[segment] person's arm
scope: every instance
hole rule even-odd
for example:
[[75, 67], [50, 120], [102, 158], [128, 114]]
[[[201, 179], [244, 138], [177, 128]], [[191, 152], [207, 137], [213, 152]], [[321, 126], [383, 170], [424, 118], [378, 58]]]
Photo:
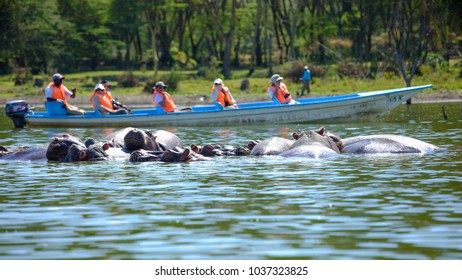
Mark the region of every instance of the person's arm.
[[216, 102], [216, 101], [218, 97], [218, 91], [219, 90], [215, 89], [211, 91], [211, 96], [213, 101]]
[[162, 97], [160, 94], [156, 94], [154, 97], [155, 102], [161, 107], [163, 108], [165, 105], [165, 99], [163, 98]]
[[275, 103], [280, 104], [279, 100], [276, 97], [274, 93], [274, 91], [270, 86], [267, 91], [268, 91], [268, 95], [270, 99], [272, 99]]
[[62, 85], [65, 91], [67, 96], [71, 98], [75, 98], [76, 94], [76, 88], [72, 88], [72, 91], [69, 91], [67, 87], [63, 85]]
[[161, 100], [157, 102], [162, 108], [165, 106], [165, 99], [161, 99]]
[[222, 110], [224, 109], [222, 104], [218, 102], [217, 103], [218, 95], [219, 91], [215, 88], [212, 88], [211, 93], [211, 97], [215, 107], [218, 110]]
[[280, 103], [279, 100], [278, 95], [281, 94], [279, 89], [279, 85], [277, 85], [274, 91], [273, 97]]
[[45, 96], [48, 102], [49, 101], [56, 101], [56, 99], [52, 98], [52, 89], [49, 87], [48, 86], [45, 90]]
[[238, 108], [238, 107], [235, 100], [232, 95], [228, 87], [227, 89], [227, 93], [228, 91], [229, 98], [232, 104], [229, 106], [233, 108]]
[[235, 99], [234, 99], [230, 90], [229, 91], [229, 87], [228, 90], [227, 89], [229, 96], [229, 97], [233, 104], [236, 105]]
[[291, 96], [290, 92], [288, 90], [286, 85], [284, 83], [283, 85], [287, 90], [287, 94], [284, 95], [284, 100], [285, 98], [284, 104], [287, 104], [291, 102], [291, 99], [289, 99], [289, 96]]

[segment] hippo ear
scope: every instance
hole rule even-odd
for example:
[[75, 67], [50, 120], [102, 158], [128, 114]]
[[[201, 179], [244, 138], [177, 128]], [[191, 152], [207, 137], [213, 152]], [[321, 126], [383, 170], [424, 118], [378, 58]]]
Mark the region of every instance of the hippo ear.
[[73, 153], [74, 153], [76, 149], [77, 149], [75, 145], [74, 144], [70, 146], [68, 150], [68, 153], [72, 154]]
[[87, 152], [86, 154], [86, 151], [80, 151], [78, 155], [80, 160], [85, 160], [86, 156]]
[[184, 149], [184, 152], [183, 150], [182, 155], [186, 157], [190, 155], [191, 151], [190, 149]]
[[192, 149], [195, 153], [199, 153], [200, 151], [199, 147], [193, 144], [191, 144], [191, 151]]
[[88, 138], [84, 143], [84, 144], [87, 148], [91, 146], [92, 145], [96, 144], [97, 142], [96, 140], [92, 138]]
[[103, 150], [105, 151], [109, 149], [110, 147], [108, 143], [104, 143], [102, 146]]
[[298, 140], [300, 138], [300, 134], [295, 132], [292, 134], [293, 139]]
[[326, 129], [323, 127], [318, 128], [320, 129], [315, 130], [316, 133], [322, 136], [324, 136], [326, 133]]
[[251, 150], [261, 141], [257, 140], [252, 140], [247, 144], [247, 148], [250, 150]]

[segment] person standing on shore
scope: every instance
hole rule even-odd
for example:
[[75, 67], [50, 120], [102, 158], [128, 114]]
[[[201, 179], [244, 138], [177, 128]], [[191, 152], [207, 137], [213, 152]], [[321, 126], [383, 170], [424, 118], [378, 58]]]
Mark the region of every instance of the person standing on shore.
[[45, 90], [45, 94], [47, 101], [52, 101], [63, 102], [66, 109], [68, 115], [85, 115], [86, 113], [85, 111], [75, 106], [69, 104], [66, 97], [75, 98], [76, 94], [76, 89], [74, 88], [70, 91], [62, 84], [64, 76], [58, 73], [57, 73], [52, 76], [53, 81], [49, 83]]
[[304, 71], [303, 75], [301, 79], [303, 83], [303, 87], [301, 92], [301, 96], [305, 95], [304, 94], [304, 91], [307, 90], [307, 95], [309, 95], [311, 91], [310, 88], [310, 84], [312, 80], [311, 73], [308, 67], [309, 66], [304, 66]]

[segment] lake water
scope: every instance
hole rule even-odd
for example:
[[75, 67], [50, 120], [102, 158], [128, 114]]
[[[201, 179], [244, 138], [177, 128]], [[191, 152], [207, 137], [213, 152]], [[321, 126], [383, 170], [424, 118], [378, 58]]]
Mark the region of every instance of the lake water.
[[[184, 145], [209, 143], [243, 145], [252, 139], [262, 139], [272, 136], [288, 136], [291, 132], [323, 126], [342, 137], [387, 133], [407, 135], [440, 146], [443, 150], [428, 155], [346, 155], [330, 160], [290, 159], [275, 157], [239, 157], [217, 158], [210, 162], [176, 163], [148, 163], [134, 164], [122, 161], [89, 163], [0, 162], [0, 259], [281, 259], [462, 259], [462, 102], [402, 105], [379, 121], [371, 123], [237, 126], [233, 127], [167, 128], [182, 138]], [[66, 132], [83, 139], [90, 137], [101, 138], [114, 129], [15, 129], [1, 108], [0, 113], [0, 145], [11, 147], [23, 145], [34, 146], [48, 143], [55, 133]], [[168, 129], [154, 125], [142, 129]], [[443, 118], [443, 105], [448, 119]]]

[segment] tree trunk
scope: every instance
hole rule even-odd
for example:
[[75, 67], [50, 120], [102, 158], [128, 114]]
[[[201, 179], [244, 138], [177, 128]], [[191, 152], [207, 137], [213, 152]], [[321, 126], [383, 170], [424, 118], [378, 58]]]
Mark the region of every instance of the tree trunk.
[[256, 19], [255, 34], [253, 44], [253, 49], [251, 61], [251, 66], [255, 65], [256, 66], [258, 67], [263, 65], [263, 60], [262, 56], [263, 56], [261, 41], [261, 17], [263, 16], [262, 9], [264, 9], [263, 5], [262, 4], [262, 0], [258, 0], [257, 3]]
[[157, 25], [154, 19], [155, 15], [152, 10], [145, 10], [145, 15], [147, 23], [149, 34], [150, 32], [150, 38], [152, 57], [153, 63], [154, 77], [157, 77], [158, 71], [158, 62], [157, 49], [156, 45], [157, 45], [156, 39], [157, 29], [156, 27]]
[[[424, 2], [420, 3], [416, 3], [411, 0], [400, 0], [396, 4], [395, 9], [396, 13], [391, 17], [391, 21], [388, 32], [389, 39], [390, 43], [394, 44], [395, 52], [395, 59], [398, 65], [401, 74], [405, 82], [407, 87], [411, 87], [411, 81], [417, 70], [421, 65], [425, 63], [428, 51], [428, 46], [430, 38], [432, 34], [430, 26], [430, 11]], [[406, 104], [410, 104], [412, 100], [408, 100]], [[418, 30], [413, 29], [418, 26]], [[411, 65], [408, 70], [407, 65]], [[417, 5], [419, 9], [415, 9]]]

